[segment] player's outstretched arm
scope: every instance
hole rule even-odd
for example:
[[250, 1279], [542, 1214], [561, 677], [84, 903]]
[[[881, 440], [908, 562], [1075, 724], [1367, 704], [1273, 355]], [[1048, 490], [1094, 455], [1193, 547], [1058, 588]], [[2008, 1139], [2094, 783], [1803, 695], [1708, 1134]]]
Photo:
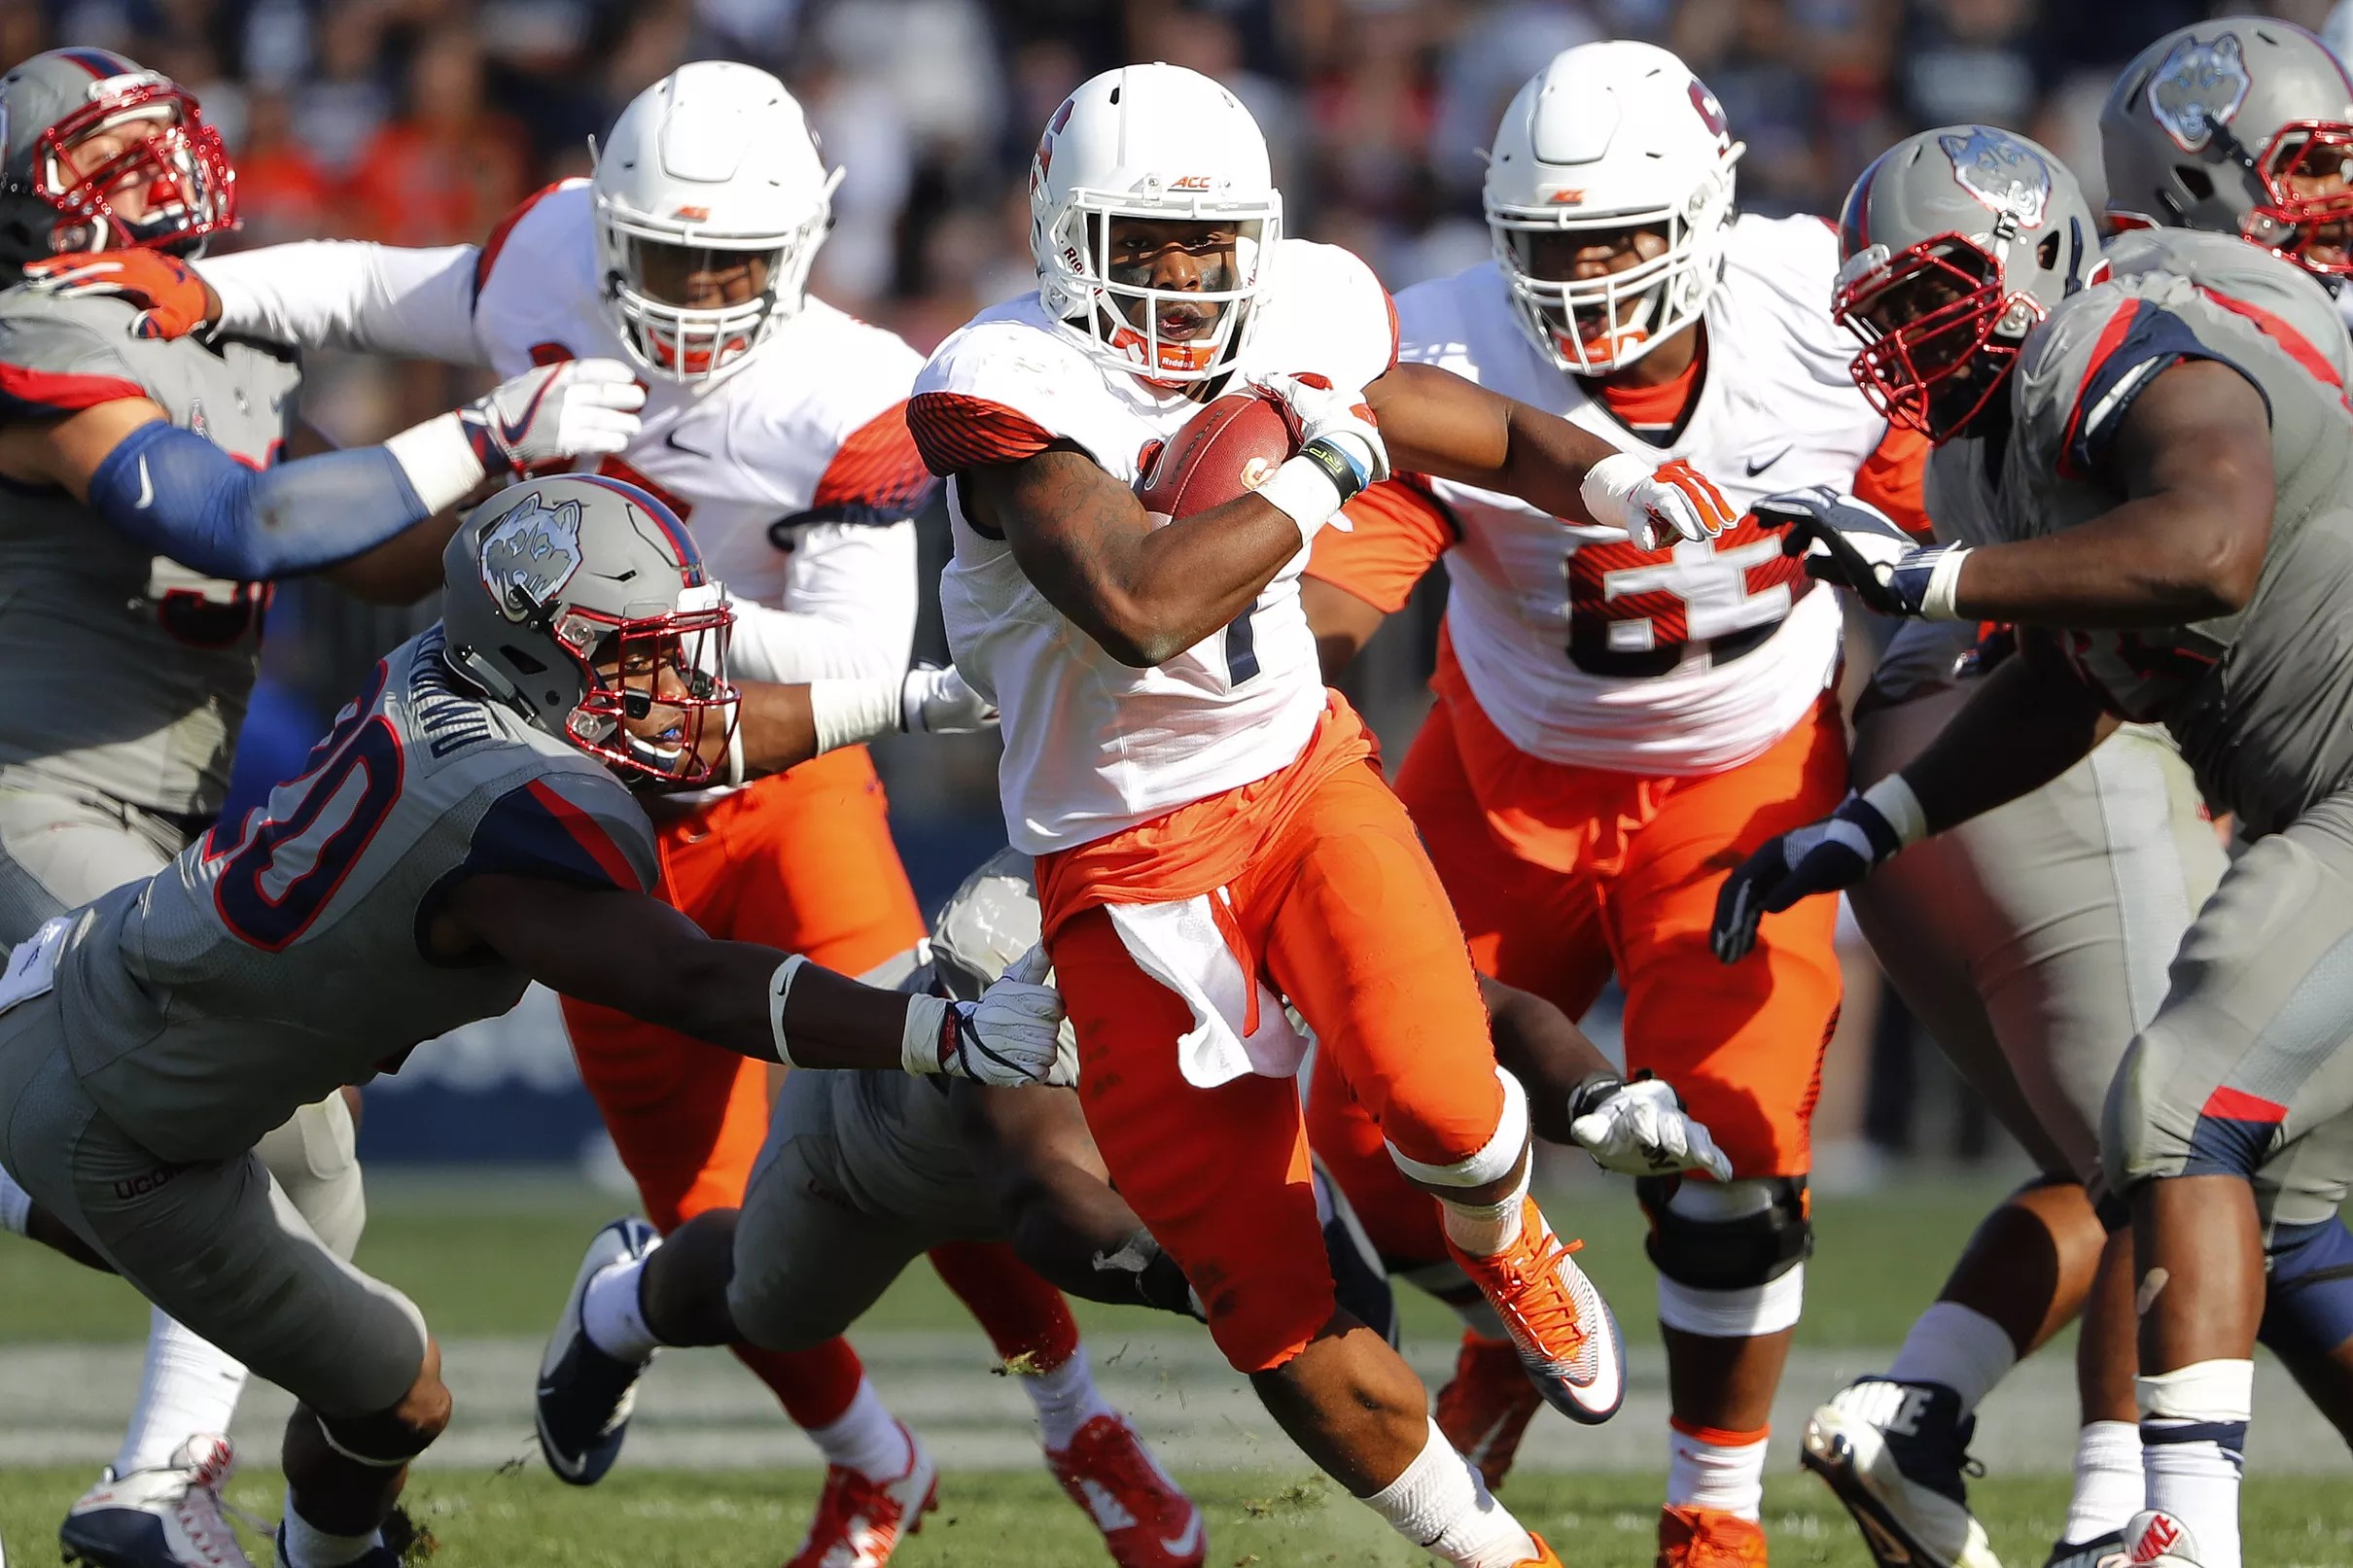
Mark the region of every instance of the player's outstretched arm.
[[454, 958], [487, 949], [558, 993], [624, 1012], [753, 1059], [807, 1067], [899, 1069], [1013, 1085], [1071, 1078], [1057, 1037], [1063, 1011], [1058, 993], [1041, 984], [1043, 960], [1017, 965], [975, 1004], [874, 989], [770, 947], [709, 938], [691, 920], [642, 892], [502, 873], [479, 873], [455, 884], [433, 919], [430, 934], [437, 954]]
[[1156, 528], [1136, 495], [1081, 450], [1063, 442], [1021, 461], [967, 469], [959, 474], [960, 494], [968, 518], [1005, 539], [1023, 571], [1045, 598], [1116, 660], [1139, 669], [1158, 665], [1202, 641], [1248, 610], [1260, 591], [1302, 547], [1303, 524], [1255, 493]]
[[1435, 366], [1406, 363], [1393, 366], [1365, 390], [1397, 472], [1424, 473], [1515, 496], [1555, 516], [1625, 529], [1644, 544], [1711, 538], [1736, 521], [1737, 514], [1710, 480], [1681, 462], [1658, 466], [1576, 426]]
[[280, 343], [484, 366], [490, 363], [473, 325], [479, 250], [472, 245], [414, 250], [367, 242], [319, 240], [270, 246], [193, 262], [144, 249], [68, 254], [31, 263], [25, 272], [35, 290], [56, 296], [83, 295], [121, 297], [140, 308], [129, 329], [140, 338], [174, 338], [213, 327]]
[[2021, 641], [2021, 653], [1997, 667], [1923, 752], [1905, 768], [1849, 796], [1830, 818], [1778, 835], [1758, 849], [1723, 883], [1711, 930], [1711, 944], [1721, 962], [1737, 962], [1752, 949], [1762, 917], [1786, 910], [1804, 898], [1855, 887], [1879, 864], [1919, 839], [1972, 819], [2053, 782], [2113, 731], [2118, 721], [2047, 639], [2036, 634]]
[[2214, 361], [2189, 360], [2159, 371], [2120, 417], [2112, 440], [2082, 439], [2089, 472], [2114, 485], [2124, 504], [2090, 522], [2040, 539], [1970, 548], [1960, 564], [1952, 601], [1960, 618], [2083, 628], [2164, 627], [2235, 613], [2252, 600], [2267, 548], [2275, 495], [2268, 409], [2260, 391], [2234, 368]]
[[461, 501], [488, 476], [516, 476], [538, 464], [586, 453], [618, 450], [635, 433], [644, 393], [624, 367], [611, 362], [575, 361], [527, 371], [474, 401], [402, 433], [379, 446], [333, 452], [252, 470], [200, 436], [173, 427], [161, 407], [145, 397], [112, 399], [52, 419], [18, 419], [0, 427], [0, 474], [20, 483], [62, 487], [134, 540], [197, 572], [233, 580], [262, 580], [312, 571], [352, 558]]

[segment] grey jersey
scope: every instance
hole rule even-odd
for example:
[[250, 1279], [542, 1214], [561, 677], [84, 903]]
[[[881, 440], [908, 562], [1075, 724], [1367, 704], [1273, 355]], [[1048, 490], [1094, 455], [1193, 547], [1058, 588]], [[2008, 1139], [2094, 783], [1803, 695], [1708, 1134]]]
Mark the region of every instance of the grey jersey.
[[[263, 588], [202, 576], [136, 545], [63, 490], [10, 487], [0, 506], [0, 666], [14, 677], [0, 683], [0, 777], [103, 794], [148, 810], [186, 816], [217, 813], [227, 788], [231, 750], [257, 669]], [[0, 295], [0, 420], [49, 419], [116, 399], [147, 396], [172, 420], [254, 468], [274, 463], [293, 426], [301, 368], [290, 350], [241, 338], [140, 340], [125, 331], [134, 307], [111, 297], [53, 298], [18, 288]]]
[[2135, 394], [2166, 367], [2184, 359], [2215, 360], [2234, 366], [2261, 391], [2269, 408], [2277, 499], [2268, 552], [2254, 601], [2239, 613], [2164, 630], [2063, 632], [2061, 645], [2118, 714], [2132, 720], [2162, 720], [2175, 734], [2208, 799], [2240, 815], [2254, 833], [2273, 831], [2353, 776], [2353, 416], [2343, 396], [2350, 352], [2330, 299], [2307, 273], [2240, 240], [2165, 228], [2127, 234], [2111, 248], [2112, 275], [2063, 301], [2028, 339], [2011, 388], [2009, 428], [1942, 446], [1928, 465], [1926, 502], [1941, 533], [1970, 542], [2026, 540], [2076, 526], [2111, 510], [2125, 499], [2108, 472], [2109, 448]]
[[626, 786], [589, 757], [481, 698], [448, 672], [439, 625], [395, 650], [312, 753], [302, 776], [280, 785], [240, 829], [225, 822], [151, 879], [110, 891], [78, 915], [55, 979], [73, 1066], [91, 1098], [131, 1135], [167, 1161], [216, 1160], [243, 1151], [300, 1106], [369, 1075], [423, 1040], [511, 1007], [527, 985], [523, 972], [498, 959], [454, 966], [428, 959], [420, 946], [437, 896], [466, 872], [508, 872], [595, 887], [651, 888], [657, 875], [652, 827]]

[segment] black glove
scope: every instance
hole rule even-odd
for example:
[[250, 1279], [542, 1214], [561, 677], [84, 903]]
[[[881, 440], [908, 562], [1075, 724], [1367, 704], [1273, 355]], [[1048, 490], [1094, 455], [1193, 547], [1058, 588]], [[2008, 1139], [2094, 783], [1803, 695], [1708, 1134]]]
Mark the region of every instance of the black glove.
[[1711, 931], [1711, 945], [1720, 961], [1734, 964], [1751, 951], [1762, 915], [1785, 911], [1806, 896], [1847, 889], [1859, 884], [1877, 864], [1899, 852], [1906, 840], [1885, 815], [1863, 796], [1851, 793], [1831, 817], [1777, 836], [1756, 852], [1727, 878], [1719, 894]]
[[1870, 609], [1885, 614], [1955, 619], [1951, 597], [1965, 546], [1921, 545], [1878, 508], [1824, 484], [1761, 500], [1751, 511], [1761, 528], [1781, 529], [1784, 555], [1803, 556], [1809, 576], [1850, 589]]

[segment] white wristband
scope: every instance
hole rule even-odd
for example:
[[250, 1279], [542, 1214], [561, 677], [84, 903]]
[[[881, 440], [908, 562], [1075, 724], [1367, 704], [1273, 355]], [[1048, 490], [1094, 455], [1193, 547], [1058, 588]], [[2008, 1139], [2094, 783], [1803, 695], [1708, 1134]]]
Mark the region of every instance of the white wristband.
[[901, 1044], [901, 1065], [907, 1073], [919, 1075], [936, 1075], [944, 1071], [940, 1044], [951, 1004], [945, 999], [926, 994], [916, 994], [909, 997]]
[[1960, 618], [1955, 600], [1963, 564], [1969, 552], [1968, 546], [1954, 545], [1947, 548], [1933, 567], [1928, 584], [1922, 596], [1920, 614], [1926, 619], [1951, 620]]
[[773, 973], [768, 987], [770, 1022], [773, 1041], [779, 1062], [788, 1065], [794, 1065], [786, 1037], [784, 1023], [787, 1000], [791, 984], [799, 969], [810, 962], [804, 955], [792, 954], [785, 958]]
[[1317, 533], [1339, 513], [1343, 502], [1329, 471], [1311, 457], [1295, 456], [1282, 464], [1255, 493], [1291, 518], [1301, 531], [1303, 543], [1312, 543]]
[[901, 730], [904, 677], [822, 679], [809, 682], [809, 700], [819, 754]]
[[1651, 477], [1655, 465], [1636, 453], [1617, 453], [1591, 466], [1581, 484], [1580, 495], [1591, 520], [1598, 525], [1627, 530], [1631, 536], [1629, 497], [1636, 486]]
[[445, 412], [396, 435], [383, 442], [430, 515], [462, 502], [485, 478], [487, 471], [465, 432], [463, 422], [456, 412]]
[[1924, 811], [1901, 771], [1888, 775], [1862, 791], [1860, 798], [1878, 812], [1896, 833], [1900, 847], [1908, 847], [1928, 835]]

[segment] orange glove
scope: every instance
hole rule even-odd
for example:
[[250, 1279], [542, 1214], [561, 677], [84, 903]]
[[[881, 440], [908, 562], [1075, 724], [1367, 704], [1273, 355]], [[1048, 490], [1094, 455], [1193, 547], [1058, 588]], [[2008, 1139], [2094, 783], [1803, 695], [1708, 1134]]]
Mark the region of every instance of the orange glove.
[[132, 336], [149, 339], [173, 339], [200, 331], [219, 318], [220, 298], [193, 269], [178, 258], [151, 249], [127, 249], [91, 253], [70, 253], [29, 263], [24, 269], [28, 288], [56, 296], [113, 296], [140, 308], [128, 326]]

